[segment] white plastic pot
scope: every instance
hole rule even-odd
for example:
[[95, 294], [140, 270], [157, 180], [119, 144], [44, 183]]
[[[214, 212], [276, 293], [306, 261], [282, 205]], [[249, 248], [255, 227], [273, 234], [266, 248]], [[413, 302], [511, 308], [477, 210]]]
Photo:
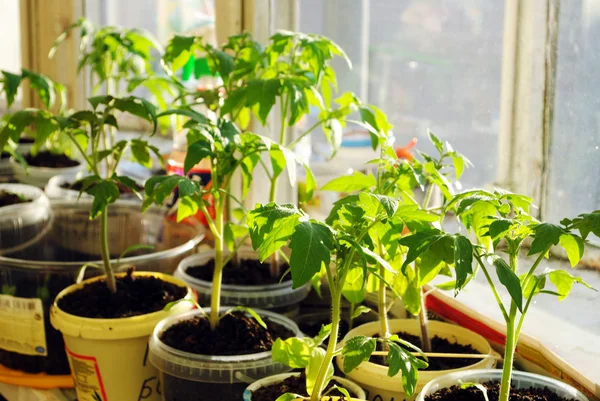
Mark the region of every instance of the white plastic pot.
[[[178, 323], [201, 315], [201, 311], [196, 310], [167, 318], [161, 321], [156, 327], [150, 340], [149, 351], [149, 360], [160, 372], [163, 401], [176, 401], [188, 399], [198, 394], [214, 396], [220, 401], [239, 401], [247, 385], [261, 378], [291, 371], [288, 366], [273, 361], [271, 351], [245, 355], [226, 356], [204, 355], [195, 354], [178, 350], [167, 345], [160, 340], [160, 335], [171, 326]], [[284, 326], [293, 332], [297, 336], [302, 335], [294, 322], [284, 316], [271, 312], [260, 310], [255, 310], [259, 315]], [[221, 307], [224, 313], [229, 307]], [[208, 314], [209, 308], [204, 309]]]
[[33, 244], [46, 234], [49, 229], [51, 224], [52, 214], [48, 198], [39, 188], [33, 186], [21, 184], [0, 184], [0, 191], [6, 191], [11, 192], [32, 200], [31, 202], [24, 203], [6, 206], [0, 208], [0, 255], [6, 254], [17, 251]]
[[[429, 382], [422, 390], [417, 397], [415, 401], [424, 401], [426, 397], [433, 394], [439, 390], [459, 384], [459, 381], [464, 382], [483, 383], [491, 381], [500, 381], [502, 376], [502, 370], [488, 369], [486, 370], [474, 370], [449, 373], [439, 377]], [[513, 371], [511, 382], [511, 386], [516, 389], [539, 388], [547, 388], [559, 396], [567, 400], [586, 401], [590, 401], [582, 392], [567, 384], [551, 378], [535, 374], [517, 371]]]
[[[181, 302], [168, 311], [159, 311], [145, 315], [116, 319], [97, 319], [80, 317], [66, 313], [58, 307], [58, 300], [68, 294], [78, 290], [88, 283], [103, 279], [103, 277], [97, 277], [66, 288], [57, 297], [50, 311], [51, 324], [63, 334], [67, 354], [79, 401], [119, 401], [143, 399], [153, 401], [160, 401], [160, 395], [157, 369], [148, 362], [148, 339], [157, 323], [166, 317], [191, 309], [192, 303]], [[159, 273], [135, 272], [135, 276], [155, 276], [164, 281], [184, 286], [183, 282], [173, 277]], [[192, 291], [188, 288], [186, 298], [192, 298]]]
[[[432, 338], [436, 336], [447, 339], [452, 342], [457, 342], [465, 345], [470, 344], [478, 353], [490, 355], [480, 360], [474, 359], [473, 364], [459, 369], [435, 371], [419, 371], [419, 375], [415, 394], [423, 388], [425, 384], [438, 377], [451, 372], [465, 371], [475, 369], [487, 369], [495, 367], [496, 361], [493, 355], [493, 351], [488, 341], [480, 335], [465, 328], [448, 323], [436, 321], [428, 321], [429, 333]], [[386, 375], [389, 367], [369, 362], [364, 362], [346, 376], [361, 386], [366, 391], [368, 400], [392, 401], [412, 400], [416, 396], [408, 397], [404, 392], [400, 374], [393, 377]], [[390, 321], [390, 329], [391, 333], [404, 332], [413, 335], [420, 335], [420, 328], [419, 321], [415, 319], [395, 319]], [[371, 322], [355, 328], [345, 336], [344, 341], [359, 335], [371, 337], [379, 333], [380, 327], [379, 322]], [[336, 358], [338, 366], [342, 370], [343, 362], [343, 355]]]
[[41, 188], [45, 187], [48, 182], [53, 176], [60, 175], [66, 175], [74, 178], [84, 165], [80, 164], [76, 166], [63, 168], [55, 168], [43, 167], [29, 166], [26, 168], [13, 158], [11, 158], [10, 163], [12, 168], [13, 174], [18, 181], [22, 183], [32, 185]]
[[[302, 373], [286, 373], [282, 374], [271, 376], [258, 380], [247, 387], [243, 394], [243, 401], [252, 401], [252, 393], [262, 387], [268, 386], [282, 381], [293, 376], [298, 376]], [[355, 400], [364, 400], [366, 396], [365, 393], [361, 387], [355, 383], [347, 379], [336, 376], [332, 379], [339, 383], [352, 394], [356, 395]]]
[[[298, 289], [292, 289], [291, 280], [281, 283], [257, 286], [223, 284], [221, 290], [221, 303], [225, 305], [242, 305], [247, 307], [271, 310], [291, 317], [296, 316], [299, 310], [300, 303], [308, 296], [311, 288], [311, 282]], [[204, 265], [214, 258], [214, 251], [210, 250], [190, 256], [181, 261], [174, 275], [181, 279], [198, 293], [198, 300], [201, 305], [206, 305], [210, 303], [212, 284], [211, 282], [198, 279], [187, 274], [187, 269], [192, 266]], [[239, 250], [239, 254], [242, 259], [258, 259], [257, 253], [249, 248], [243, 248]]]
[[[64, 187], [65, 184], [72, 185], [79, 178], [71, 175], [57, 175], [50, 178], [45, 188], [46, 195], [51, 199], [91, 199], [90, 195], [86, 193], [80, 193], [80, 191]], [[124, 200], [141, 201], [134, 193], [124, 193], [126, 194], [121, 194], [120, 199]], [[135, 181], [143, 187], [143, 182]]]

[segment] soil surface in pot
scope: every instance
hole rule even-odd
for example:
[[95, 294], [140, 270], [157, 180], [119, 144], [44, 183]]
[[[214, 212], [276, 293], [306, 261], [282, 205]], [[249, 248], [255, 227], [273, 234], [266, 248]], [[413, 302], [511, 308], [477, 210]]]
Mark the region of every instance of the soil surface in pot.
[[[471, 387], [462, 389], [458, 386], [451, 387], [442, 389], [431, 395], [425, 397], [425, 401], [485, 401], [482, 391], [475, 387]], [[535, 388], [531, 387], [526, 389], [510, 389], [510, 401], [572, 401], [572, 399], [567, 399], [559, 396], [546, 387], [544, 388]], [[498, 401], [500, 390], [500, 382], [487, 382], [482, 384], [487, 390], [487, 395], [490, 401]]]
[[[231, 285], [261, 285], [278, 284], [288, 269], [288, 265], [282, 265], [280, 269], [280, 274], [276, 277], [272, 277], [270, 273], [270, 265], [266, 263], [262, 263], [255, 259], [242, 259], [239, 266], [234, 266], [228, 263], [223, 270], [223, 283]], [[191, 266], [187, 268], [186, 273], [193, 277], [205, 281], [212, 281], [214, 266], [214, 260], [211, 260], [203, 265]]]
[[43, 151], [34, 156], [30, 154], [25, 155], [24, 157], [27, 162], [30, 166], [38, 167], [59, 168], [65, 168], [78, 166], [80, 163], [77, 161], [70, 158], [63, 154], [54, 154], [47, 151]]
[[105, 280], [100, 280], [87, 284], [82, 288], [66, 295], [58, 301], [58, 307], [65, 312], [76, 316], [88, 318], [124, 318], [152, 313], [162, 310], [168, 303], [176, 301], [185, 297], [187, 289], [151, 276], [137, 276], [130, 272], [126, 276], [117, 278], [117, 292], [113, 294], [106, 285]]
[[19, 140], [19, 144], [33, 144], [35, 142], [34, 138], [26, 137], [20, 137]]
[[18, 204], [31, 202], [31, 200], [22, 197], [17, 194], [8, 191], [0, 190], [0, 207], [8, 206]]
[[[434, 336], [431, 340], [432, 352], [443, 353], [474, 354], [480, 353], [470, 345], [459, 344], [437, 336]], [[480, 360], [468, 358], [429, 358], [429, 367], [423, 370], [429, 371], [433, 371], [455, 369], [471, 365]], [[417, 347], [422, 348], [421, 337], [398, 331], [397, 335], [402, 339], [409, 342]], [[381, 365], [385, 365], [383, 356], [372, 356], [370, 361]], [[382, 344], [378, 343], [377, 348], [380, 352], [383, 350]], [[399, 346], [406, 348], [402, 345]]]
[[185, 352], [203, 355], [217, 355], [222, 356], [251, 354], [269, 351], [277, 338], [287, 339], [295, 335], [292, 331], [281, 325], [266, 318], [264, 320], [268, 329], [263, 328], [255, 319], [241, 312], [233, 312], [222, 317], [216, 329], [211, 331], [208, 318], [197, 316], [192, 319], [182, 321], [170, 327], [162, 333], [160, 338], [166, 345]]
[[7, 159], [11, 157], [10, 153], [6, 152], [0, 152], [0, 159]]
[[[306, 379], [304, 371], [301, 375], [289, 377], [282, 381], [277, 383], [262, 387], [252, 392], [252, 401], [270, 401], [277, 400], [277, 398], [286, 393], [290, 393], [302, 395], [309, 397], [306, 387]], [[332, 380], [326, 388], [324, 392], [329, 396], [334, 396], [343, 397], [343, 394], [336, 389], [328, 393], [327, 393], [333, 386], [344, 387], [342, 384]], [[351, 397], [356, 397], [357, 395], [349, 391]]]
[[[60, 187], [64, 189], [68, 189], [80, 192], [83, 187], [83, 182], [81, 181], [76, 181], [78, 182], [70, 183], [66, 182], [62, 184], [61, 185]], [[120, 194], [133, 194], [134, 192], [132, 189], [118, 182], [117, 186], [119, 190]], [[143, 187], [137, 184], [136, 185], [136, 189], [138, 192], [143, 190]]]
[[[325, 317], [325, 316], [321, 319], [315, 319], [311, 316], [304, 316], [300, 315], [300, 316], [294, 319], [297, 323], [300, 330], [309, 337], [314, 337], [318, 335], [320, 331], [322, 326], [330, 323], [330, 317]], [[340, 339], [345, 337], [349, 330], [349, 326], [348, 322], [344, 319], [340, 320], [339, 333], [339, 337]], [[323, 344], [327, 345], [329, 341], [328, 337]]]

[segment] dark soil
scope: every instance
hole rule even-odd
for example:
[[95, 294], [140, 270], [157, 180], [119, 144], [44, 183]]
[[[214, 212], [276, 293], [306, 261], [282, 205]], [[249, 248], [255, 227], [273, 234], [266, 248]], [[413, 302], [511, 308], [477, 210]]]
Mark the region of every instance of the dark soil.
[[[268, 319], [264, 319], [268, 329], [264, 329], [252, 318], [246, 316], [242, 313], [235, 312], [222, 318], [217, 329], [212, 331], [206, 318], [198, 317], [176, 324], [165, 331], [161, 336], [161, 340], [166, 344], [176, 349], [197, 354], [212, 355], [241, 355], [269, 351], [276, 337], [286, 339], [295, 335], [290, 330]], [[200, 382], [178, 378], [164, 373], [162, 380], [163, 401], [213, 401], [217, 399], [221, 401], [238, 401], [242, 399], [242, 395], [248, 384], [243, 382], [223, 383]]]
[[[465, 345], [454, 342], [451, 342], [444, 338], [434, 336], [431, 340], [432, 352], [445, 353], [478, 354], [479, 352], [470, 345]], [[468, 358], [429, 358], [429, 359], [429, 366], [423, 370], [431, 371], [446, 370], [459, 368], [471, 365], [479, 360]], [[397, 335], [402, 339], [409, 342], [417, 347], [422, 348], [420, 337], [402, 332], [397, 333]], [[370, 361], [378, 364], [385, 365], [383, 356], [373, 356]], [[377, 346], [379, 351], [383, 350], [382, 346], [379, 342]]]
[[8, 206], [18, 204], [31, 202], [31, 200], [29, 199], [25, 199], [18, 195], [11, 192], [0, 190], [0, 207]]
[[[425, 397], [425, 401], [485, 401], [482, 391], [475, 387], [470, 387], [462, 390], [459, 386], [454, 386], [449, 388], [444, 388], [429, 396]], [[525, 389], [512, 389], [510, 393], [510, 401], [574, 401], [571, 399], [567, 399], [559, 396], [546, 387], [542, 388], [532, 388]], [[488, 382], [483, 384], [486, 388], [489, 401], [498, 401], [500, 386], [499, 382]]]
[[65, 296], [58, 301], [59, 308], [68, 313], [79, 317], [112, 319], [113, 318], [123, 318], [142, 315], [160, 311], [169, 303], [184, 298], [187, 292], [186, 287], [180, 287], [174, 284], [166, 282], [154, 277], [140, 277], [130, 274], [117, 279], [117, 292], [112, 294], [106, 285], [104, 280], [97, 281], [86, 285], [81, 289]]
[[255, 319], [247, 316], [241, 312], [235, 312], [221, 318], [219, 324], [215, 330], [211, 330], [208, 319], [198, 316], [192, 319], [183, 321], [168, 328], [161, 336], [161, 341], [170, 346], [181, 351], [204, 355], [241, 355], [258, 353], [270, 350], [274, 341], [278, 338], [286, 339], [292, 337], [294, 333], [278, 323], [264, 319], [268, 329], [261, 327]]
[[11, 157], [10, 153], [6, 152], [0, 152], [0, 159], [7, 159]]
[[[80, 192], [83, 187], [83, 182], [79, 181], [72, 183], [70, 183], [66, 182], [61, 185], [61, 188], [74, 190]], [[134, 193], [132, 189], [120, 183], [116, 183], [119, 190], [120, 194], [132, 194]], [[138, 192], [143, 190], [143, 187], [137, 184], [136, 185], [136, 190], [138, 190]]]
[[28, 165], [38, 167], [61, 168], [74, 167], [80, 164], [78, 161], [71, 159], [65, 155], [54, 154], [50, 152], [46, 151], [43, 151], [34, 156], [30, 154], [25, 155], [24, 157], [28, 164]]
[[[227, 264], [223, 270], [223, 283], [231, 285], [266, 285], [279, 283], [289, 266], [285, 265], [281, 266], [279, 277], [272, 277], [270, 273], [270, 265], [266, 263], [262, 263], [255, 259], [242, 259], [239, 266], [234, 266]], [[214, 260], [210, 260], [208, 263], [198, 266], [189, 266], [186, 272], [191, 276], [198, 279], [206, 281], [212, 281], [214, 266]], [[290, 279], [288, 274], [288, 280]]]
[[[322, 326], [331, 323], [330, 318], [325, 316], [319, 320], [312, 320], [310, 315], [306, 320], [303, 316], [300, 316], [294, 320], [296, 320], [300, 330], [309, 337], [315, 337], [319, 332]], [[349, 326], [348, 322], [344, 319], [340, 320], [339, 335], [339, 339], [343, 338], [349, 331]], [[323, 345], [327, 345], [329, 341], [329, 338], [324, 341]]]
[[34, 138], [26, 137], [20, 137], [19, 139], [19, 143], [22, 144], [33, 144], [35, 142]]
[[[304, 372], [298, 376], [294, 376], [287, 378], [281, 382], [260, 388], [252, 393], [252, 401], [270, 401], [277, 400], [278, 397], [286, 393], [290, 393], [302, 395], [309, 397], [306, 387], [306, 378]], [[345, 387], [334, 380], [332, 380], [326, 388], [324, 392], [325, 393], [335, 385], [339, 387]], [[334, 396], [343, 397], [343, 394], [336, 389], [327, 394], [329, 396]], [[357, 395], [350, 392], [351, 397], [356, 397]]]

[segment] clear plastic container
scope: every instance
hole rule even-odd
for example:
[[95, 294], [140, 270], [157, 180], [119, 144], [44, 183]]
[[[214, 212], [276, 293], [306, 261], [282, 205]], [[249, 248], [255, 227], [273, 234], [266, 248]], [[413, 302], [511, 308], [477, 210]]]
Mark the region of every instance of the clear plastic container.
[[[297, 316], [300, 304], [309, 294], [311, 287], [311, 282], [298, 289], [292, 289], [292, 284], [289, 279], [281, 283], [256, 286], [223, 284], [221, 290], [221, 302], [226, 305], [242, 305], [252, 308], [267, 309], [291, 317]], [[181, 279], [198, 293], [198, 301], [202, 306], [210, 303], [212, 283], [193, 277], [186, 272], [190, 266], [202, 266], [214, 258], [213, 250], [192, 255], [183, 260], [176, 269], [175, 276]], [[257, 253], [249, 248], [241, 248], [239, 254], [241, 259], [258, 259]]]
[[66, 175], [74, 177], [83, 169], [83, 163], [73, 167], [58, 168], [54, 168], [30, 166], [26, 168], [13, 158], [11, 158], [10, 162], [14, 176], [19, 182], [35, 186], [40, 188], [44, 188], [52, 177], [56, 175]]
[[[472, 370], [461, 372], [450, 373], [439, 377], [429, 382], [422, 390], [417, 397], [415, 401], [425, 401], [425, 398], [441, 389], [456, 385], [461, 381], [466, 382], [484, 383], [490, 381], [500, 381], [502, 374], [502, 370], [489, 369], [485, 370]], [[559, 396], [568, 400], [573, 399], [577, 401], [590, 401], [582, 392], [567, 384], [551, 378], [540, 375], [518, 371], [514, 371], [512, 377], [512, 388], [547, 388]]]
[[17, 194], [31, 200], [30, 202], [6, 206], [0, 208], [0, 255], [11, 253], [27, 247], [34, 244], [42, 238], [48, 231], [51, 223], [52, 215], [48, 198], [39, 188], [33, 186], [21, 184], [0, 184], [0, 192], [5, 191]]
[[[61, 291], [75, 282], [83, 264], [91, 261], [101, 266], [99, 252], [87, 253], [78, 248], [78, 237], [87, 238], [91, 244], [95, 235], [89, 234], [82, 234], [81, 227], [87, 227], [94, 232], [93, 225], [98, 222], [89, 222], [89, 201], [83, 199], [78, 202], [65, 200], [49, 202], [53, 211], [54, 221], [47, 235], [35, 244], [19, 251], [0, 256], [0, 293], [26, 299], [40, 299], [43, 307], [43, 318], [47, 347], [47, 355], [29, 355], [0, 347], [0, 364], [10, 369], [31, 373], [44, 373], [56, 375], [69, 375], [69, 368], [64, 349], [62, 335], [51, 326], [49, 320], [49, 309], [55, 296]], [[173, 223], [165, 219], [165, 208], [153, 207], [142, 215], [139, 203], [120, 202], [111, 206], [111, 212], [130, 213], [139, 225], [134, 227], [125, 225], [126, 220], [122, 219], [113, 221], [124, 224], [115, 227], [127, 240], [127, 246], [138, 243], [154, 245], [156, 249], [139, 251], [121, 259], [121, 266], [132, 265], [139, 271], [153, 271], [171, 274], [182, 259], [194, 252], [203, 238], [203, 230], [200, 225], [190, 226]], [[102, 274], [102, 270], [87, 268], [86, 277]], [[7, 329], [0, 324], [0, 338]], [[68, 230], [73, 225], [81, 225], [75, 230]], [[116, 265], [117, 253], [112, 260]], [[140, 229], [143, 235], [139, 235]]]
[[[277, 375], [271, 376], [256, 381], [246, 388], [243, 394], [243, 401], [252, 401], [252, 393], [262, 387], [268, 386], [282, 381], [292, 376], [297, 376], [301, 373], [285, 373]], [[352, 394], [356, 395], [355, 400], [364, 400], [366, 397], [364, 390], [357, 384], [345, 378], [335, 376], [331, 378], [340, 384]]]
[[[164, 344], [160, 339], [161, 333], [174, 324], [187, 320], [202, 314], [198, 309], [162, 320], [156, 327], [150, 339], [149, 348], [149, 360], [160, 372], [163, 401], [173, 401], [189, 399], [195, 394], [214, 395], [220, 401], [239, 401], [247, 385], [261, 378], [290, 371], [288, 366], [273, 361], [271, 351], [245, 355], [226, 356], [204, 355], [194, 354], [178, 350]], [[260, 316], [282, 325], [294, 332], [296, 336], [302, 336], [296, 324], [284, 316], [272, 312], [254, 309]], [[222, 307], [219, 311], [226, 312], [229, 307]], [[209, 312], [210, 308], [204, 308], [205, 312]]]

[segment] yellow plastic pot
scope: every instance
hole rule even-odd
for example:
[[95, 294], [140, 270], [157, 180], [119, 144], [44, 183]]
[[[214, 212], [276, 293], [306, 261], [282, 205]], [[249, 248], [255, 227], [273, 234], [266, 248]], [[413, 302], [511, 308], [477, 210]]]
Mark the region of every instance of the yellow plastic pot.
[[[448, 323], [431, 320], [428, 324], [430, 337], [436, 336], [465, 345], [469, 344], [481, 354], [485, 354], [490, 356], [480, 359], [475, 359], [473, 364], [462, 368], [436, 371], [419, 371], [419, 375], [415, 395], [409, 397], [404, 394], [401, 377], [401, 373], [393, 377], [387, 375], [388, 367], [370, 362], [363, 363], [345, 376], [362, 387], [367, 395], [367, 400], [376, 401], [393, 401], [414, 400], [419, 391], [430, 381], [445, 374], [476, 369], [489, 369], [495, 367], [496, 363], [492, 348], [487, 340], [478, 334], [462, 327]], [[415, 319], [395, 319], [390, 321], [390, 329], [391, 333], [404, 332], [414, 335], [420, 335], [420, 328], [419, 321]], [[357, 327], [352, 330], [344, 337], [344, 341], [359, 335], [372, 337], [380, 331], [380, 322], [372, 322]], [[343, 356], [337, 356], [336, 361], [339, 368], [343, 368]]]
[[[161, 401], [157, 370], [148, 360], [148, 339], [157, 323], [165, 317], [191, 309], [193, 305], [187, 302], [181, 302], [169, 311], [161, 311], [139, 316], [116, 319], [102, 319], [84, 318], [66, 313], [58, 307], [58, 300], [68, 294], [80, 289], [86, 284], [103, 279], [103, 277], [96, 277], [66, 288], [57, 297], [49, 312], [52, 325], [63, 334], [67, 354], [79, 401], [133, 401], [138, 400]], [[135, 276], [153, 276], [185, 288], [185, 283], [178, 279], [161, 273], [135, 272]], [[186, 298], [192, 298], [192, 293], [188, 286]], [[125, 273], [116, 275], [122, 277]]]

